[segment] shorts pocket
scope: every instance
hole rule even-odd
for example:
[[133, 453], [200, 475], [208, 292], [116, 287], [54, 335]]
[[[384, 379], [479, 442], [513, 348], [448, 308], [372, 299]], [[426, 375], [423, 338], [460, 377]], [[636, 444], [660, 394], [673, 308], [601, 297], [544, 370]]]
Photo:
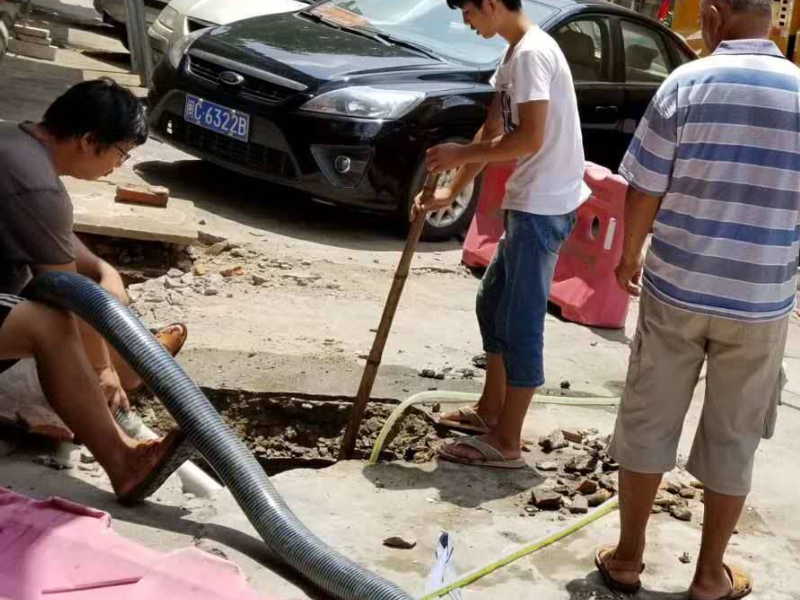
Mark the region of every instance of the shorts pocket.
[[547, 251], [554, 254], [559, 252], [563, 243], [570, 235], [576, 223], [576, 214], [574, 211], [563, 215], [535, 215], [535, 225], [538, 239], [542, 247]]
[[773, 394], [767, 411], [765, 416], [764, 429], [762, 436], [763, 439], [771, 439], [774, 435], [777, 419], [777, 410], [781, 397], [783, 388], [787, 380], [783, 366], [781, 366], [777, 384]]
[[642, 336], [638, 328], [631, 342], [630, 349], [629, 363], [626, 381], [626, 386], [630, 386], [635, 387], [640, 375], [641, 367]]

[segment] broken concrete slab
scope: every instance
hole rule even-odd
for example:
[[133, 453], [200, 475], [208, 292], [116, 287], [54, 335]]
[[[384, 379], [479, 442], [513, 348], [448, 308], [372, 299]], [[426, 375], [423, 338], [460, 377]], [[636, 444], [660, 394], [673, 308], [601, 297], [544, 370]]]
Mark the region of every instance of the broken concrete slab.
[[552, 511], [560, 509], [563, 503], [562, 494], [554, 489], [553, 490], [537, 488], [531, 491], [531, 503], [539, 509]]
[[545, 453], [549, 453], [559, 449], [567, 447], [569, 445], [561, 430], [556, 429], [548, 435], [543, 437], [539, 440], [539, 444]]
[[585, 479], [578, 485], [577, 490], [580, 494], [587, 495], [592, 495], [598, 491], [598, 484], [596, 481], [589, 479]]
[[603, 488], [601, 488], [591, 495], [587, 497], [587, 501], [590, 507], [594, 507], [598, 506], [602, 504], [611, 498], [613, 494], [609, 491]]
[[691, 521], [692, 517], [692, 512], [687, 506], [681, 505], [675, 505], [670, 506], [670, 514], [675, 518], [682, 521]]
[[583, 514], [588, 513], [589, 508], [588, 499], [584, 496], [575, 496], [572, 500], [571, 504], [569, 509], [572, 514]]
[[57, 49], [55, 46], [29, 42], [18, 39], [11, 39], [9, 43], [9, 51], [15, 54], [27, 57], [50, 61], [55, 60]]
[[48, 39], [51, 37], [49, 28], [40, 27], [36, 27], [29, 25], [19, 23], [14, 26], [14, 31], [15, 35], [22, 35], [34, 38], [43, 39]]
[[578, 473], [586, 475], [593, 473], [596, 469], [598, 462], [597, 458], [588, 453], [584, 452], [572, 458], [565, 466], [565, 470], [569, 473]]
[[169, 205], [163, 208], [114, 202], [115, 187], [102, 182], [85, 182], [65, 177], [65, 184], [72, 200], [74, 209], [74, 228], [77, 232], [148, 241], [159, 241], [183, 245], [189, 245], [197, 241], [197, 237], [193, 202], [172, 198]]

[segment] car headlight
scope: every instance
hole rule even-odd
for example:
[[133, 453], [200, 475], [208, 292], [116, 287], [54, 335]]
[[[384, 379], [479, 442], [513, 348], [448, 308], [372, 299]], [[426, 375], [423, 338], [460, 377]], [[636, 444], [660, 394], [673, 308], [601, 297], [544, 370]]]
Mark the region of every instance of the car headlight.
[[172, 43], [167, 52], [167, 56], [170, 64], [177, 70], [180, 66], [183, 57], [193, 42], [203, 35], [209, 28], [204, 28], [191, 33]]
[[300, 108], [304, 111], [373, 119], [396, 119], [407, 113], [419, 104], [425, 97], [424, 93], [415, 91], [393, 90], [375, 88], [364, 86], [356, 86], [339, 89], [324, 93], [310, 100]]
[[176, 9], [166, 6], [161, 12], [157, 18], [157, 21], [166, 28], [170, 30], [175, 30], [180, 14]]

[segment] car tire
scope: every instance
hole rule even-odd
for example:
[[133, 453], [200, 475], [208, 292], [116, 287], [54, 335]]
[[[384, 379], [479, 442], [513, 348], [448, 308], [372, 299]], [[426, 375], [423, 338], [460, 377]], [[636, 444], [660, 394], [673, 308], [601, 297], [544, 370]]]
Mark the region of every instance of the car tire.
[[[421, 236], [421, 240], [430, 242], [447, 240], [464, 233], [469, 226], [476, 209], [480, 195], [481, 181], [480, 175], [472, 182], [471, 187], [463, 191], [460, 198], [460, 203], [456, 203], [448, 209], [428, 214]], [[423, 187], [427, 174], [423, 158], [420, 162], [414, 175], [407, 200], [400, 216], [405, 224], [408, 225], [410, 212], [414, 199]], [[452, 138], [441, 141], [441, 143], [467, 143], [470, 141], [463, 138]], [[445, 179], [454, 177], [455, 171], [442, 174]], [[440, 177], [440, 187], [442, 182]]]

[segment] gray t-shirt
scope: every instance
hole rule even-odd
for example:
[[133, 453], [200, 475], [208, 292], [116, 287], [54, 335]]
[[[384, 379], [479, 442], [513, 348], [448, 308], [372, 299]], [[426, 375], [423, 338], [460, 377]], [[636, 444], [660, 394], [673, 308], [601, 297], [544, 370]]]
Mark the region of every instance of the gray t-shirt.
[[0, 293], [18, 294], [31, 276], [31, 266], [65, 264], [74, 261], [74, 250], [72, 240], [73, 212], [72, 202], [56, 172], [47, 148], [29, 133], [32, 127], [29, 123], [0, 122]]

